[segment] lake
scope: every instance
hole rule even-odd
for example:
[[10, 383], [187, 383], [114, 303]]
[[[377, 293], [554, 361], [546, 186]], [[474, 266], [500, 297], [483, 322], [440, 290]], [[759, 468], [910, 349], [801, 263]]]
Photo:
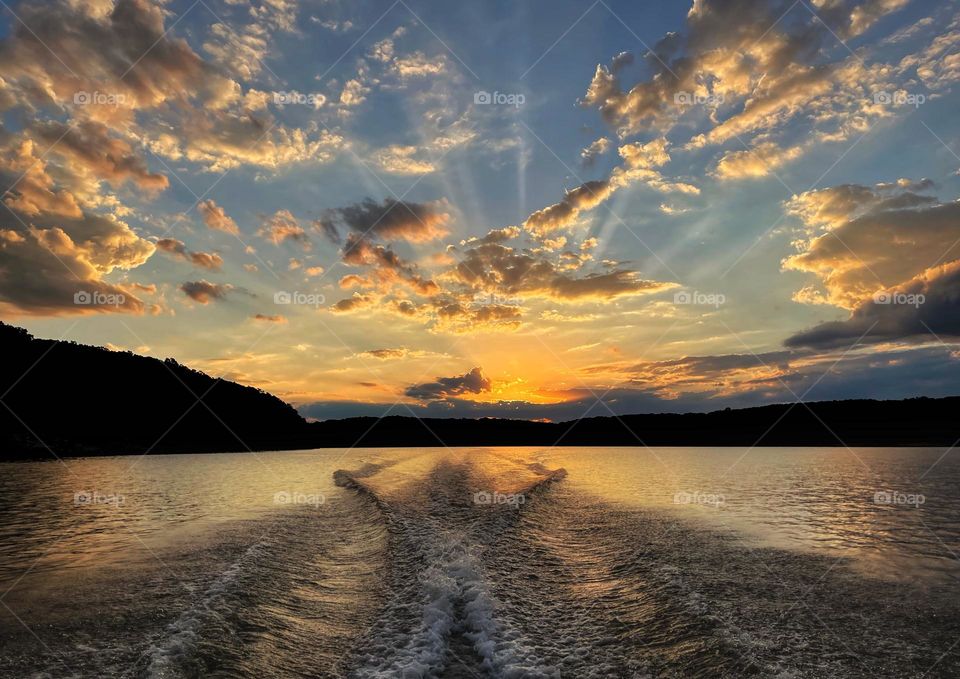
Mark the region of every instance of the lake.
[[338, 449], [262, 453], [111, 457], [0, 465], [0, 628], [3, 634], [0, 675], [14, 677], [695, 677], [960, 676], [960, 452], [942, 449], [751, 448], [530, 448]]

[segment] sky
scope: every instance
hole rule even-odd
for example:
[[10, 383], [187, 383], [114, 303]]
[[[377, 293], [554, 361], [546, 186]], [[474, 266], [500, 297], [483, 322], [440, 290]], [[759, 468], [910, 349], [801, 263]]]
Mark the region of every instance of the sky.
[[459, 3], [322, 0], [22, 0], [0, 10], [0, 319], [45, 336], [162, 358], [269, 391], [316, 420], [361, 415], [490, 416], [556, 420], [639, 412], [681, 412], [811, 400], [956, 395], [960, 381], [960, 131], [956, 83], [960, 78], [960, 4], [951, 1], [887, 0], [710, 1], [643, 3], [608, 0]]

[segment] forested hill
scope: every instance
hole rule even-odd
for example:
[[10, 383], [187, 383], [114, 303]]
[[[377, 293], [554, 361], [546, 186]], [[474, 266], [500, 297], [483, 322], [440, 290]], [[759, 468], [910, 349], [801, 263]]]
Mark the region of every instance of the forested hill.
[[0, 460], [52, 459], [51, 450], [59, 456], [188, 452], [231, 452], [332, 447], [404, 447], [526, 445], [629, 446], [954, 446], [960, 437], [960, 398], [917, 398], [895, 401], [857, 400], [785, 404], [704, 413], [623, 415], [557, 423], [499, 419], [420, 419], [412, 417], [356, 418], [307, 423], [292, 406], [259, 389], [208, 376], [178, 363], [64, 341], [35, 339], [25, 330], [0, 323]]
[[21, 328], [0, 323], [0, 451], [4, 460], [22, 457], [50, 457], [48, 447], [60, 455], [191, 451], [198, 452], [292, 447], [302, 443], [307, 425], [293, 407], [262, 390], [215, 378], [168, 359], [164, 360], [63, 341], [37, 339]]

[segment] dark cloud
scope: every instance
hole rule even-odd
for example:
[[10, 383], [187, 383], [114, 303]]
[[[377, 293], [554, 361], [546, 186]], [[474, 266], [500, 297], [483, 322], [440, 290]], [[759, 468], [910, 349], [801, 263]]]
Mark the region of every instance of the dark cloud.
[[616, 55], [611, 62], [611, 72], [615, 74], [630, 65], [633, 64], [635, 59], [633, 53], [625, 51]]
[[217, 253], [193, 252], [188, 250], [183, 242], [172, 238], [164, 238], [157, 241], [156, 245], [159, 250], [169, 253], [174, 256], [189, 262], [199, 267], [216, 271], [220, 269], [223, 263], [223, 259]]
[[[183, 100], [187, 92], [201, 101], [214, 102], [233, 92], [235, 85], [203, 61], [184, 40], [171, 37], [164, 25], [165, 10], [161, 5], [145, 0], [118, 0], [112, 11], [100, 14], [93, 3], [39, 2], [18, 4], [18, 16], [23, 20], [11, 24], [13, 34], [0, 45], [0, 64], [5, 80], [24, 92], [27, 99], [39, 105], [73, 106], [77, 92], [90, 94], [90, 101], [83, 104], [87, 116], [109, 119], [128, 111], [159, 106], [166, 102]], [[109, 103], [99, 104], [93, 93], [110, 96]]]
[[101, 123], [90, 121], [79, 122], [71, 126], [55, 121], [34, 124], [30, 132], [42, 141], [43, 145], [66, 160], [95, 174], [97, 178], [107, 181], [116, 187], [128, 182], [135, 184], [138, 188], [153, 192], [165, 189], [169, 184], [167, 177], [162, 174], [149, 172], [144, 158], [136, 154], [128, 142], [110, 136], [108, 127]]
[[908, 282], [880, 292], [872, 299], [863, 303], [852, 311], [850, 318], [842, 321], [828, 322], [792, 336], [785, 341], [786, 346], [826, 348], [849, 345], [858, 340], [869, 343], [903, 340], [937, 341], [937, 337], [954, 339], [960, 336], [960, 260], [928, 270]]
[[365, 351], [362, 355], [368, 356], [382, 360], [386, 360], [402, 358], [407, 355], [407, 350], [402, 348], [392, 349], [377, 349]]
[[225, 299], [228, 293], [234, 289], [232, 285], [226, 284], [217, 284], [204, 280], [199, 281], [185, 282], [180, 287], [181, 291], [185, 293], [190, 298], [202, 304], [207, 304], [212, 301]]
[[[567, 421], [583, 417], [649, 413], [706, 412], [728, 407], [738, 408], [780, 403], [795, 403], [798, 395], [809, 401], [865, 398], [894, 399], [922, 396], [939, 397], [956, 395], [956, 384], [960, 382], [960, 361], [948, 347], [925, 347], [859, 354], [855, 352], [837, 362], [841, 354], [820, 356], [798, 354], [795, 368], [779, 377], [759, 378], [734, 393], [715, 388], [670, 393], [652, 385], [646, 387], [639, 383], [631, 385], [572, 389], [564, 393], [562, 402], [536, 403], [521, 401], [479, 402], [456, 397], [422, 400], [419, 404], [410, 406], [420, 417], [499, 417], [531, 420], [545, 418], [555, 421]], [[319, 419], [332, 419], [356, 416], [410, 415], [387, 403], [379, 404], [339, 401], [307, 404], [300, 408], [302, 415]], [[717, 368], [726, 363], [733, 370], [748, 370], [760, 363], [755, 358], [739, 357], [697, 357], [683, 361]], [[775, 352], [760, 355], [772, 368], [779, 361]]]
[[480, 394], [491, 390], [491, 381], [482, 374], [481, 368], [475, 367], [469, 372], [459, 376], [449, 377], [438, 377], [435, 382], [425, 383], [408, 387], [405, 391], [405, 395], [421, 400], [433, 400], [446, 399], [469, 393]]
[[287, 323], [286, 317], [279, 315], [267, 315], [258, 313], [252, 317], [255, 321], [279, 324]]
[[342, 244], [342, 238], [334, 220], [327, 218], [314, 220], [313, 223], [314, 229], [323, 234], [328, 240], [337, 245]]
[[373, 295], [357, 293], [354, 293], [353, 296], [339, 301], [332, 305], [331, 310], [335, 312], [352, 312], [373, 305], [377, 300]]
[[528, 252], [522, 252], [500, 244], [484, 244], [464, 251], [462, 261], [455, 267], [455, 273], [461, 282], [477, 291], [489, 291], [505, 296], [538, 296], [562, 300], [594, 299], [603, 300], [625, 295], [650, 293], [670, 288], [673, 284], [641, 279], [635, 271], [622, 270], [578, 276], [573, 273], [561, 271], [557, 264], [544, 256]]
[[400, 201], [388, 197], [381, 204], [369, 198], [359, 203], [333, 210], [319, 223], [320, 229], [330, 237], [339, 241], [338, 225], [366, 238], [419, 243], [435, 240], [448, 233], [447, 224], [450, 216], [443, 211], [441, 203], [419, 203]]
[[[0, 213], [0, 309], [10, 314], [45, 315], [87, 314], [99, 312], [143, 313], [148, 307], [134, 294], [123, 286], [105, 281], [104, 277], [114, 271], [134, 269], [144, 263], [155, 251], [155, 246], [135, 233], [128, 225], [115, 216], [95, 213], [96, 181], [91, 185], [81, 170], [42, 156], [31, 139], [14, 140], [0, 131], [0, 184], [9, 188], [2, 198], [5, 207]], [[76, 304], [73, 296], [79, 293], [89, 294], [93, 300], [107, 299], [108, 303]]]
[[389, 247], [373, 243], [362, 235], [349, 234], [341, 256], [345, 264], [371, 267], [368, 278], [366, 282], [377, 287], [384, 292], [388, 292], [397, 282], [405, 285], [422, 295], [429, 296], [439, 292], [439, 286], [434, 282], [423, 277], [417, 267], [404, 260]]
[[902, 179], [897, 182], [870, 187], [846, 185], [803, 194], [790, 201], [787, 209], [799, 216], [814, 235], [800, 244], [800, 252], [784, 260], [785, 268], [817, 275], [820, 287], [810, 286], [796, 293], [796, 301], [833, 304], [850, 310], [849, 319], [824, 323], [786, 339], [787, 347], [821, 347], [844, 346], [863, 336], [863, 342], [934, 340], [930, 332], [955, 337], [960, 329], [960, 262], [954, 248], [960, 240], [960, 202], [938, 204], [934, 198], [913, 192], [930, 187], [930, 182]]
[[427, 309], [420, 308], [421, 313], [425, 312], [435, 317], [435, 327], [453, 332], [475, 332], [487, 330], [512, 330], [520, 326], [523, 311], [516, 306], [484, 302], [472, 303], [464, 302], [450, 296], [442, 296], [435, 299]]

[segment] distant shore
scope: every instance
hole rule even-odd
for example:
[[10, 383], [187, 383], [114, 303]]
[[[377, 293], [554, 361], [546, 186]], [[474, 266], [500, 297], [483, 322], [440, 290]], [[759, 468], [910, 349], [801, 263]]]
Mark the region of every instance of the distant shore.
[[292, 406], [265, 391], [210, 376], [177, 363], [103, 348], [36, 338], [20, 328], [0, 323], [0, 386], [4, 408], [0, 409], [0, 461], [51, 459], [56, 457], [265, 451], [322, 448], [512, 446], [792, 446], [951, 447], [960, 440], [960, 397], [802, 402], [684, 414], [635, 414], [553, 422], [501, 419], [456, 419], [401, 417], [361, 417], [308, 423]]

